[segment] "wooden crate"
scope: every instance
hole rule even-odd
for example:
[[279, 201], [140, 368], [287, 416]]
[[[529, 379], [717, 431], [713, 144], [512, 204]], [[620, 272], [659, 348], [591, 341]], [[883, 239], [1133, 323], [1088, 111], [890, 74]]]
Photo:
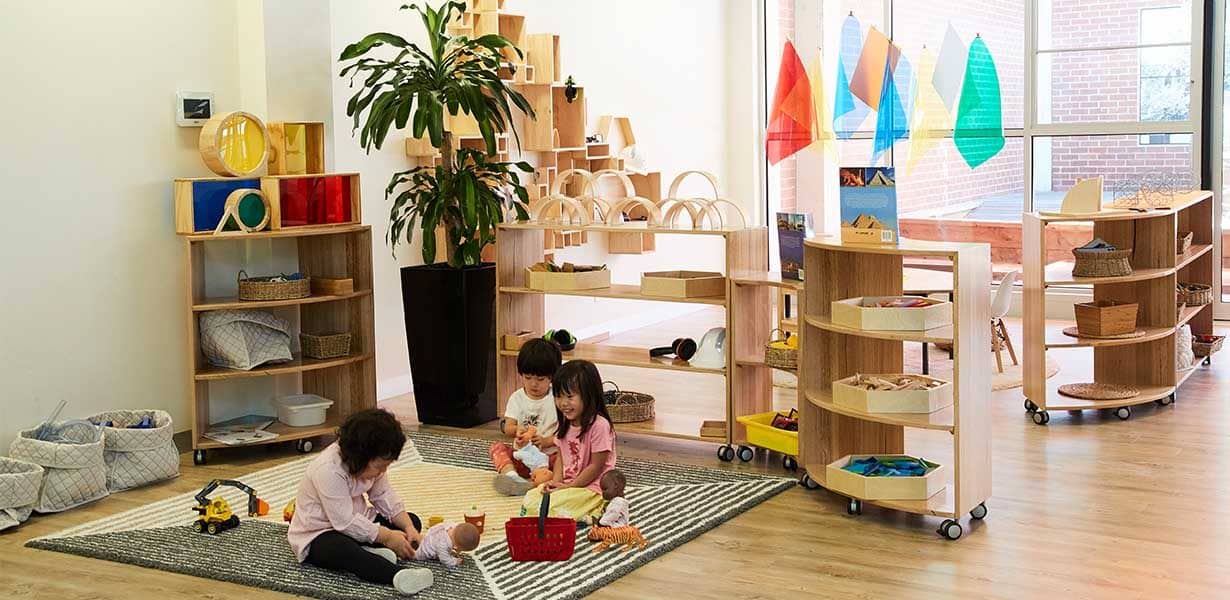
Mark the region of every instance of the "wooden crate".
[[726, 279], [721, 273], [679, 270], [675, 271], [647, 272], [642, 274], [641, 283], [641, 294], [648, 296], [658, 296], [686, 298], [724, 296], [726, 287]]
[[[552, 119], [553, 127], [559, 138], [556, 148], [584, 149], [586, 144], [585, 140], [586, 132], [586, 104], [584, 88], [580, 86], [576, 86], [577, 97], [570, 104], [565, 97], [565, 86], [558, 85], [551, 88]], [[586, 158], [582, 152], [581, 159]]]
[[561, 290], [559, 291], [610, 288], [610, 272], [607, 268], [597, 271], [575, 272], [574, 273], [533, 271], [527, 268], [526, 272], [527, 288], [546, 291]]
[[353, 278], [339, 278], [311, 277], [311, 293], [314, 295], [343, 295], [350, 294], [355, 291]]
[[946, 478], [943, 466], [929, 461], [925, 461], [929, 466], [934, 465], [921, 477], [866, 477], [843, 469], [849, 462], [874, 456], [885, 458], [911, 458], [903, 455], [865, 455], [858, 454], [845, 456], [826, 466], [826, 487], [832, 491], [852, 497], [865, 500], [925, 500], [944, 490], [946, 486]]
[[242, 189], [261, 190], [261, 182], [259, 178], [209, 177], [174, 179], [174, 194], [176, 233], [182, 235], [215, 231], [225, 212], [226, 200], [232, 192]]
[[535, 73], [535, 82], [544, 83], [561, 82], [559, 42], [559, 36], [554, 34], [529, 34], [527, 38], [527, 45], [524, 49], [526, 53], [526, 61], [534, 67]]
[[906, 308], [886, 308], [862, 306], [863, 301], [873, 302], [905, 296], [885, 296], [883, 297], [858, 297], [834, 301], [831, 305], [831, 318], [833, 323], [857, 329], [868, 330], [922, 331], [952, 324], [952, 303], [925, 298], [929, 306]]
[[1123, 303], [1107, 300], [1074, 304], [1074, 310], [1078, 330], [1082, 335], [1101, 336], [1112, 336], [1133, 333], [1136, 328], [1137, 316], [1139, 305], [1135, 303]]
[[[277, 230], [298, 227], [311, 227], [361, 223], [361, 194], [360, 177], [358, 173], [328, 173], [320, 174], [269, 176], [260, 178], [260, 188], [269, 202], [271, 214], [270, 229]], [[321, 202], [329, 204], [326, 208], [318, 207]]]
[[539, 337], [539, 334], [528, 331], [523, 331], [515, 333], [503, 335], [502, 342], [504, 350], [518, 350], [527, 342], [531, 339]]
[[270, 141], [268, 165], [269, 175], [296, 175], [324, 173], [324, 122], [271, 122], [268, 126]]
[[[934, 381], [944, 382], [940, 387], [923, 390], [886, 391], [880, 390], [869, 390], [853, 384], [857, 377], [856, 375], [832, 382], [832, 402], [837, 406], [869, 413], [903, 413], [928, 414], [952, 405], [953, 401], [953, 387], [951, 383], [936, 378], [914, 375]], [[882, 375], [887, 379], [898, 375]]]

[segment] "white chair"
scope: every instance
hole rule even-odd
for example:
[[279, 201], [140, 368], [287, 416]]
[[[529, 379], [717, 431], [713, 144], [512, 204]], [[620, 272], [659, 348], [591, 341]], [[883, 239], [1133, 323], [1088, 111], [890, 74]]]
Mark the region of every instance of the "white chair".
[[1019, 271], [1013, 271], [1006, 274], [1000, 282], [991, 306], [992, 348], [995, 355], [998, 370], [1001, 374], [1004, 370], [1002, 362], [1001, 349], [1006, 347], [1014, 366], [1019, 364], [1007, 329], [1002, 319], [1009, 312], [1011, 305], [1011, 295], [1014, 284], [1019, 275]]

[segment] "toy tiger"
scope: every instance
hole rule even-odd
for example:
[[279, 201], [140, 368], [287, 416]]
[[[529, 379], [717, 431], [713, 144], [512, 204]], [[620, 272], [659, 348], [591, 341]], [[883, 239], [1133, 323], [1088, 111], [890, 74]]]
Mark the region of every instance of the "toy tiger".
[[589, 540], [601, 542], [592, 551], [596, 553], [605, 550], [614, 545], [623, 545], [622, 552], [626, 552], [635, 546], [639, 549], [644, 549], [648, 543], [637, 527], [632, 526], [618, 527], [610, 527], [592, 526], [587, 536]]

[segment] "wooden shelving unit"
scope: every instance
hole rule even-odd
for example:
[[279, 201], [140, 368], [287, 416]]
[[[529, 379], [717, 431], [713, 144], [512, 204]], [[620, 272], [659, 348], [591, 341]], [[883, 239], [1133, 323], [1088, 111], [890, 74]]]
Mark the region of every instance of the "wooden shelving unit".
[[[953, 462], [944, 465], [951, 479], [945, 490], [924, 501], [850, 499], [848, 511], [856, 515], [864, 502], [905, 512], [943, 517], [939, 532], [950, 539], [961, 537], [960, 517], [968, 512], [974, 518], [986, 517], [985, 501], [991, 496], [990, 399], [990, 258], [988, 245], [903, 241], [897, 246], [848, 245], [830, 237], [806, 241], [804, 263], [807, 276], [800, 299], [800, 463], [807, 470], [803, 482], [807, 487], [826, 487], [826, 465], [850, 454], [906, 454], [904, 428], [946, 431], [952, 434]], [[954, 356], [953, 406], [928, 414], [874, 414], [835, 406], [831, 400], [832, 381], [860, 373], [901, 373], [904, 367], [903, 342], [951, 342]], [[904, 292], [903, 258], [920, 256], [951, 261], [953, 274], [953, 326], [919, 332], [858, 330], [831, 323], [831, 302], [852, 297], [898, 295]]]
[[[500, 225], [497, 232], [497, 345], [504, 335], [521, 331], [543, 332], [545, 328], [544, 298], [546, 294], [648, 301], [696, 303], [725, 307], [726, 314], [726, 366], [720, 369], [701, 368], [672, 358], [650, 358], [648, 349], [604, 344], [579, 344], [575, 350], [565, 353], [565, 359], [586, 359], [600, 365], [669, 370], [726, 377], [726, 396], [715, 403], [714, 414], [679, 414], [671, 410], [670, 398], [657, 398], [658, 417], [649, 422], [621, 425], [621, 430], [673, 438], [716, 441], [700, 435], [701, 423], [719, 419], [726, 423], [722, 450], [729, 451], [729, 445], [746, 442], [740, 429], [734, 426], [733, 415], [767, 411], [771, 405], [771, 375], [765, 367], [741, 366], [735, 357], [749, 356], [765, 342], [771, 329], [769, 287], [738, 285], [729, 277], [724, 297], [680, 298], [641, 295], [639, 286], [617, 285], [602, 289], [543, 292], [526, 287], [525, 268], [544, 259], [544, 236], [563, 229], [591, 234], [641, 232], [669, 235], [722, 237], [725, 248], [725, 274], [750, 271], [764, 272], [767, 268], [767, 230], [763, 228], [705, 230], [691, 230], [600, 225], [588, 226], [521, 223]], [[497, 394], [501, 415], [508, 396], [517, 389], [516, 352], [497, 347]]]
[[[189, 334], [188, 363], [190, 396], [193, 408], [192, 445], [196, 464], [205, 463], [207, 450], [231, 447], [203, 437], [211, 426], [210, 389], [213, 382], [286, 375], [299, 376], [303, 393], [314, 393], [334, 401], [324, 425], [294, 428], [277, 422], [267, 429], [279, 436], [265, 443], [296, 442], [301, 452], [310, 450], [309, 438], [331, 434], [350, 413], [376, 405], [372, 280], [371, 227], [349, 224], [345, 225], [292, 228], [251, 233], [192, 234], [183, 236], [188, 277], [186, 314]], [[239, 241], [294, 240], [298, 270], [310, 276], [353, 279], [355, 292], [341, 295], [315, 295], [299, 299], [261, 302], [241, 301], [234, 297], [208, 297], [205, 275], [211, 253], [206, 250], [207, 245]], [[274, 309], [297, 312], [299, 329], [292, 332], [291, 344], [296, 357], [292, 362], [264, 365], [245, 371], [209, 365], [200, 350], [200, 316], [206, 312], [230, 309]], [[346, 331], [352, 335], [350, 356], [320, 360], [300, 357], [298, 346], [300, 330], [314, 333]], [[274, 248], [284, 249], [288, 243], [284, 241]]]
[[[1113, 409], [1120, 419], [1129, 419], [1133, 406], [1150, 402], [1167, 405], [1175, 400], [1177, 388], [1195, 371], [1195, 366], [1175, 369], [1175, 334], [1180, 326], [1190, 323], [1193, 334], [1212, 334], [1213, 320], [1212, 304], [1187, 308], [1177, 314], [1175, 286], [1179, 281], [1214, 285], [1215, 261], [1213, 250], [1214, 222], [1212, 192], [1196, 191], [1176, 196], [1171, 209], [1142, 212], [1116, 211], [1093, 216], [1061, 217], [1031, 213], [1024, 216], [1024, 380], [1025, 408], [1037, 425], [1048, 424], [1051, 410]], [[1094, 301], [1108, 300], [1139, 303], [1137, 326], [1145, 334], [1138, 338], [1111, 340], [1072, 337], [1048, 331], [1046, 314], [1047, 290], [1059, 286], [1091, 286]], [[1076, 221], [1093, 221], [1093, 235], [1122, 248], [1132, 248], [1132, 275], [1098, 278], [1072, 277], [1070, 263], [1046, 264], [1046, 229], [1049, 224]], [[1064, 397], [1046, 380], [1046, 351], [1071, 348], [1093, 348], [1095, 366], [1090, 381], [1134, 386], [1141, 394], [1125, 400], [1097, 401]], [[1177, 232], [1190, 230], [1195, 234], [1189, 251], [1177, 253]]]

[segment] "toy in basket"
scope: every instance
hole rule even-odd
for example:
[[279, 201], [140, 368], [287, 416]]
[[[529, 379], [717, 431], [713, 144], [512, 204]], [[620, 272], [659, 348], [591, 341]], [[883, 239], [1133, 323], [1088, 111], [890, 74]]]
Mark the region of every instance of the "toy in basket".
[[[783, 468], [792, 471], [798, 468], [797, 457], [799, 453], [799, 445], [797, 417], [797, 409], [791, 409], [790, 413], [769, 412], [736, 417], [737, 422], [745, 426], [747, 443], [754, 446], [781, 453]], [[748, 451], [746, 460], [750, 460], [753, 455]]]
[[654, 408], [655, 399], [651, 395], [638, 392], [621, 390], [612, 382], [608, 381], [603, 384], [610, 384], [615, 390], [604, 390], [603, 397], [608, 413], [613, 423], [625, 423], [640, 422], [654, 419], [655, 415]]
[[289, 276], [285, 275], [262, 277], [248, 277], [246, 271], [240, 270], [237, 276], [238, 284], [238, 296], [240, 301], [272, 301], [304, 298], [311, 295], [311, 284], [309, 278], [300, 273], [295, 273]]
[[[785, 370], [793, 371], [797, 370], [798, 342], [797, 336], [793, 336], [779, 329], [774, 329], [771, 333], [771, 339], [765, 346], [765, 364], [770, 367]], [[772, 336], [773, 332], [781, 333], [783, 337]]]
[[1211, 356], [1220, 350], [1226, 336], [1208, 335], [1199, 334], [1193, 336], [1192, 348], [1195, 356], [1203, 358], [1202, 364], [1207, 365], [1211, 364]]
[[543, 494], [538, 517], [516, 517], [508, 520], [505, 525], [507, 542], [511, 561], [565, 561], [571, 558], [574, 552], [577, 525], [575, 520], [569, 518], [549, 517], [550, 494]]

